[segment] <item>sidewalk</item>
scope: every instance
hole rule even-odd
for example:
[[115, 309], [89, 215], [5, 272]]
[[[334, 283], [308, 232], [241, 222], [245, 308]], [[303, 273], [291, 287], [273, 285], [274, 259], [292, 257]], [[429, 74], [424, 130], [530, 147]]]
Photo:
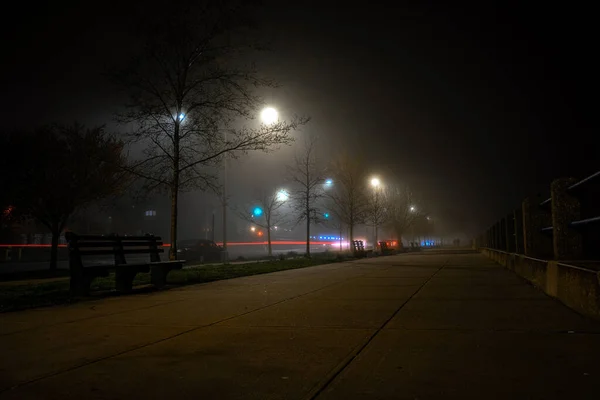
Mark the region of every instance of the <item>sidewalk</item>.
[[0, 399], [44, 398], [49, 399], [163, 398], [216, 399], [427, 399], [467, 398], [478, 399], [536, 398], [553, 399], [596, 399], [600, 390], [600, 323], [581, 317], [479, 254], [433, 254], [382, 257], [265, 274], [185, 287], [157, 293], [112, 298], [61, 307], [0, 314]]

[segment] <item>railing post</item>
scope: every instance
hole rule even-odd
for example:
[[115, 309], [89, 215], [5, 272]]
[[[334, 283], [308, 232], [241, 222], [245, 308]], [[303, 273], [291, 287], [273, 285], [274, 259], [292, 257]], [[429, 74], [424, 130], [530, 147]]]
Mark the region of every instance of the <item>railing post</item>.
[[581, 219], [580, 203], [578, 199], [569, 193], [568, 188], [577, 181], [573, 178], [561, 178], [553, 181], [551, 185], [553, 240], [553, 244], [554, 256], [556, 260], [574, 260], [581, 259], [583, 254], [582, 237], [581, 233], [576, 230], [569, 227], [570, 223]]
[[500, 245], [499, 241], [500, 237], [499, 232], [500, 231], [499, 226], [499, 222], [496, 222], [493, 227], [494, 237], [494, 249], [498, 250], [500, 249]]
[[496, 224], [496, 250], [502, 250], [502, 222], [500, 219]]
[[496, 231], [497, 239], [497, 250], [503, 251], [503, 225], [502, 220], [499, 220], [496, 225], [496, 227], [497, 233]]
[[515, 226], [514, 221], [514, 214], [508, 214], [506, 218], [505, 217], [506, 223], [506, 228], [505, 230], [506, 234], [505, 238], [506, 244], [506, 251], [509, 253], [515, 253], [514, 226]]
[[523, 216], [522, 211], [519, 207], [519, 209], [515, 210], [513, 214], [514, 216], [514, 252], [521, 255], [524, 251], [523, 244]]
[[551, 225], [552, 218], [549, 212], [540, 207], [540, 197], [529, 197], [522, 202], [522, 210], [524, 253], [528, 256], [546, 258], [553, 256], [552, 240], [550, 235], [542, 233], [541, 229]]

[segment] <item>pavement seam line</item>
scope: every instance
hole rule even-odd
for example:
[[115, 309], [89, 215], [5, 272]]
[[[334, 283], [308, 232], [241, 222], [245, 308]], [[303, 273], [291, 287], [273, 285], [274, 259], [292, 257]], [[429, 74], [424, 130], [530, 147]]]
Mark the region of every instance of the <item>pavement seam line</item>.
[[[205, 325], [195, 327], [168, 337], [164, 338], [116, 353], [108, 356], [103, 357], [81, 364], [76, 365], [62, 370], [53, 372], [12, 386], [5, 389], [0, 390], [0, 394], [49, 378], [91, 365], [112, 358], [147, 347], [167, 341], [188, 333], [213, 326], [227, 321], [283, 303], [287, 301], [296, 299], [303, 296], [311, 294], [329, 287], [343, 283], [353, 279], [356, 279], [368, 274], [368, 272], [357, 276], [345, 279], [341, 281], [326, 285], [320, 288], [266, 305], [243, 313], [228, 317], [218, 321]], [[172, 303], [187, 300], [185, 299], [169, 302]], [[68, 323], [77, 322], [85, 319], [67, 322]], [[89, 319], [97, 318], [97, 316], [86, 318]], [[110, 314], [113, 315], [120, 313]]]
[[365, 342], [357, 346], [350, 352], [348, 356], [326, 375], [326, 377], [313, 388], [304, 399], [309, 400], [316, 400], [320, 395], [362, 352], [402, 309], [410, 300], [420, 292], [425, 285], [429, 282], [449, 263], [447, 259], [416, 291], [397, 308], [387, 320], [369, 336]]

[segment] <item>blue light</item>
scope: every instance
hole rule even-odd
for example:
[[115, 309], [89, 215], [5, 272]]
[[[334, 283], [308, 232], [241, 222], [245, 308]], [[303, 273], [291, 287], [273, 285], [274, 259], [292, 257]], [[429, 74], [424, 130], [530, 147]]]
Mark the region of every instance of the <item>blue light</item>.
[[333, 180], [331, 179], [326, 179], [325, 181], [325, 185], [327, 186], [331, 186], [333, 184]]
[[327, 211], [326, 213], [325, 211], [324, 216], [327, 220], [328, 219], [330, 215]]
[[263, 214], [263, 210], [259, 207], [255, 207], [253, 211], [253, 215], [257, 217], [262, 215]]
[[320, 236], [319, 239], [322, 239], [322, 236]]

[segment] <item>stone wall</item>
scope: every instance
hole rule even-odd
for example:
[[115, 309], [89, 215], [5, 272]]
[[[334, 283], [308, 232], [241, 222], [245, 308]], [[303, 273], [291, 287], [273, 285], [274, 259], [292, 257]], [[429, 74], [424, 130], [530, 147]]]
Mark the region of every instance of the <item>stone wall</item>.
[[600, 271], [584, 268], [555, 261], [549, 261], [512, 253], [487, 248], [483, 248], [479, 250], [486, 256], [513, 271], [518, 275], [529, 281], [535, 286], [579, 313], [595, 318], [600, 320]]

